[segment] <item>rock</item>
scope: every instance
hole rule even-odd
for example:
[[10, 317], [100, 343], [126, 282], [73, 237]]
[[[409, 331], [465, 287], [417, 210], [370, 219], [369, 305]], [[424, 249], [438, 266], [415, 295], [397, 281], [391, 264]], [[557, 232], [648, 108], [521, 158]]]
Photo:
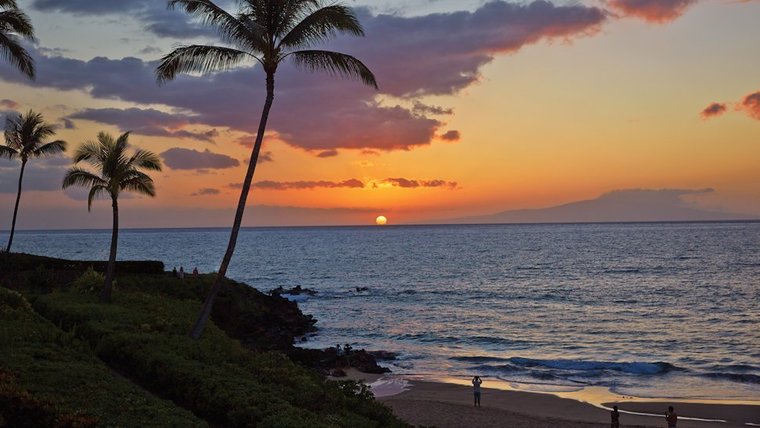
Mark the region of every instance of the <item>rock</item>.
[[337, 368], [330, 372], [330, 375], [333, 377], [345, 377], [347, 376], [346, 372], [343, 369]]
[[397, 353], [388, 351], [379, 350], [377, 351], [369, 351], [368, 353], [372, 356], [377, 360], [382, 361], [389, 361], [396, 360], [398, 356], [398, 354]]

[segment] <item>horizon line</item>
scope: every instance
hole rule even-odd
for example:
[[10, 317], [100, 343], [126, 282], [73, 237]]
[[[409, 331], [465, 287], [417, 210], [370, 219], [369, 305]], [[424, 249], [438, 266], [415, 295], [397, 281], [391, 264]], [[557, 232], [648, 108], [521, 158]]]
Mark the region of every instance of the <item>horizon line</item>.
[[[743, 223], [760, 223], [760, 218], [749, 218], [747, 219], [723, 220], [676, 220], [636, 221], [600, 221], [578, 222], [524, 222], [484, 223], [406, 223], [379, 225], [372, 224], [318, 225], [282, 225], [260, 226], [244, 226], [239, 229], [298, 229], [333, 228], [337, 229], [360, 228], [369, 228], [378, 229], [391, 228], [414, 227], [481, 226], [510, 226], [591, 225], [597, 225], [670, 224], [720, 224]], [[186, 227], [130, 227], [120, 228], [121, 231], [194, 230], [229, 230], [231, 227], [221, 226], [190, 226]], [[111, 232], [111, 228], [75, 228], [41, 229], [32, 228], [30, 229], [17, 229], [15, 232]], [[8, 234], [9, 230], [0, 230], [0, 234]]]

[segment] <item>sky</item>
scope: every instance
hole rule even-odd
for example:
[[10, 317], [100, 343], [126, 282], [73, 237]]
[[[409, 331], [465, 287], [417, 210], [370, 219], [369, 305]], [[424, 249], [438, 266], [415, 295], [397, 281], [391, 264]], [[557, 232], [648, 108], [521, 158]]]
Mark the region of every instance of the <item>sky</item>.
[[[760, 0], [592, 0], [586, 1], [358, 0], [349, 2], [365, 28], [366, 38], [340, 37], [325, 47], [354, 55], [373, 69], [380, 87], [377, 91], [354, 81], [300, 71], [287, 63], [278, 70], [275, 102], [244, 225], [373, 224], [376, 216], [385, 214], [390, 224], [415, 223], [561, 205], [624, 189], [674, 190], [686, 205], [705, 210], [760, 217], [760, 14]], [[155, 0], [19, 0], [35, 25], [38, 43], [28, 46], [37, 63], [37, 80], [29, 81], [5, 62], [0, 62], [0, 117], [34, 109], [59, 126], [57, 137], [75, 147], [104, 131], [114, 134], [131, 131], [130, 143], [160, 155], [165, 169], [155, 174], [157, 198], [122, 195], [120, 220], [123, 227], [211, 227], [231, 224], [264, 99], [263, 73], [252, 64], [209, 76], [183, 76], [159, 87], [153, 74], [158, 59], [184, 43], [220, 44], [213, 31]], [[109, 228], [111, 204], [99, 200], [88, 214], [85, 191], [61, 189], [61, 179], [70, 162], [67, 158], [30, 161], [26, 171], [18, 225], [20, 229]], [[18, 162], [0, 161], [0, 229], [9, 228], [18, 178]], [[234, 12], [234, 2], [219, 1]]]

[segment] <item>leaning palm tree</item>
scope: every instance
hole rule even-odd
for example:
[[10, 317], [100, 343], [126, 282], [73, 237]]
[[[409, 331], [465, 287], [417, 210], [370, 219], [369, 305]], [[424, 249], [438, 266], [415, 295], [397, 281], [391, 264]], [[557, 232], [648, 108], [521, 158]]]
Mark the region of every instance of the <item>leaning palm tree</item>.
[[60, 140], [45, 142], [56, 133], [56, 127], [45, 122], [43, 116], [30, 110], [27, 114], [7, 118], [5, 130], [5, 145], [0, 145], [0, 158], [15, 159], [19, 157], [21, 164], [18, 187], [9, 239], [5, 251], [10, 252], [14, 236], [25, 168], [29, 159], [48, 157], [63, 153], [66, 149], [66, 142]]
[[348, 7], [338, 4], [324, 5], [321, 0], [239, 0], [240, 9], [236, 15], [229, 13], [210, 0], [169, 0], [169, 8], [179, 8], [216, 28], [228, 46], [191, 45], [178, 48], [163, 58], [156, 71], [159, 84], [172, 80], [180, 73], [205, 73], [228, 70], [246, 62], [260, 63], [266, 76], [266, 98], [260, 119], [257, 135], [242, 188], [229, 242], [214, 283], [205, 300], [198, 318], [190, 333], [194, 339], [200, 337], [211, 314], [212, 308], [233, 255], [248, 196], [257, 164], [270, 111], [274, 99], [275, 75], [279, 65], [289, 58], [297, 67], [310, 71], [325, 71], [330, 74], [357, 79], [367, 85], [378, 88], [373, 73], [359, 60], [349, 55], [330, 51], [311, 49], [314, 45], [328, 40], [340, 33], [363, 37], [363, 29], [355, 16]]
[[[100, 132], [95, 142], [86, 142], [78, 148], [73, 157], [74, 166], [67, 171], [63, 181], [63, 189], [73, 186], [89, 187], [88, 212], [94, 199], [100, 196], [110, 197], [113, 211], [113, 224], [109, 258], [103, 288], [100, 295], [101, 302], [110, 302], [111, 298], [112, 283], [114, 278], [118, 236], [118, 198], [121, 192], [128, 191], [154, 197], [155, 193], [153, 179], [140, 170], [161, 171], [161, 161], [154, 153], [142, 150], [135, 150], [131, 156], [127, 152], [130, 146], [128, 142], [129, 131], [115, 140], [110, 134]], [[96, 172], [75, 166], [81, 162], [89, 164]]]
[[31, 79], [35, 78], [35, 68], [33, 59], [20, 43], [20, 39], [25, 39], [29, 41], [35, 41], [33, 27], [27, 15], [19, 9], [15, 0], [0, 0], [0, 53], [9, 62], [20, 71]]

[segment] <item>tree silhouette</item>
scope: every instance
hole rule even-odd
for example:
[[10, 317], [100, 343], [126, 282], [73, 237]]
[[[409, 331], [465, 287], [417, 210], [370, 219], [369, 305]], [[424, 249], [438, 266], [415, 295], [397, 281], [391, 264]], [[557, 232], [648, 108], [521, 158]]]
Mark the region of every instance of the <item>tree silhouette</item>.
[[[127, 191], [154, 197], [155, 191], [153, 179], [140, 170], [161, 171], [161, 161], [154, 153], [142, 150], [135, 150], [131, 156], [128, 153], [129, 145], [128, 141], [129, 133], [125, 133], [115, 140], [111, 135], [102, 132], [98, 134], [97, 141], [85, 143], [78, 148], [73, 157], [74, 166], [68, 170], [63, 181], [63, 188], [77, 186], [89, 188], [88, 201], [88, 211], [90, 210], [93, 200], [100, 196], [109, 196], [112, 202], [113, 216], [113, 224], [108, 265], [100, 298], [102, 302], [110, 302], [115, 269], [118, 239], [119, 221], [118, 198], [121, 192]], [[82, 162], [89, 164], [98, 173], [76, 166]]]
[[209, 0], [169, 0], [169, 8], [178, 8], [200, 19], [204, 23], [216, 28], [228, 46], [191, 45], [178, 48], [163, 58], [156, 71], [157, 79], [160, 84], [172, 80], [179, 73], [206, 73], [231, 69], [247, 61], [254, 61], [261, 65], [266, 75], [266, 97], [258, 128], [256, 139], [242, 188], [228, 246], [221, 263], [217, 277], [205, 300], [197, 320], [190, 333], [194, 339], [200, 337], [211, 314], [214, 302], [233, 255], [248, 196], [257, 164], [270, 111], [274, 99], [275, 75], [279, 65], [289, 58], [296, 67], [309, 71], [324, 71], [330, 74], [357, 79], [367, 85], [378, 88], [373, 73], [360, 61], [352, 56], [336, 52], [311, 49], [315, 45], [328, 40], [340, 33], [363, 37], [363, 29], [350, 8], [339, 4], [324, 5], [321, 0], [241, 0], [239, 14], [233, 15]]
[[29, 41], [35, 41], [34, 30], [30, 20], [26, 14], [19, 9], [15, 0], [0, 0], [0, 54], [9, 62], [20, 71], [31, 79], [35, 78], [35, 68], [34, 61], [26, 50], [20, 43], [20, 39], [25, 39]]
[[19, 158], [21, 163], [17, 195], [15, 203], [10, 234], [6, 249], [6, 251], [10, 252], [15, 232], [18, 211], [22, 189], [22, 184], [26, 165], [29, 159], [48, 157], [63, 153], [66, 149], [66, 142], [59, 140], [51, 142], [45, 142], [55, 134], [56, 129], [53, 125], [45, 123], [43, 116], [30, 110], [26, 115], [21, 115], [6, 118], [5, 134], [5, 145], [0, 145], [0, 158], [14, 159]]

